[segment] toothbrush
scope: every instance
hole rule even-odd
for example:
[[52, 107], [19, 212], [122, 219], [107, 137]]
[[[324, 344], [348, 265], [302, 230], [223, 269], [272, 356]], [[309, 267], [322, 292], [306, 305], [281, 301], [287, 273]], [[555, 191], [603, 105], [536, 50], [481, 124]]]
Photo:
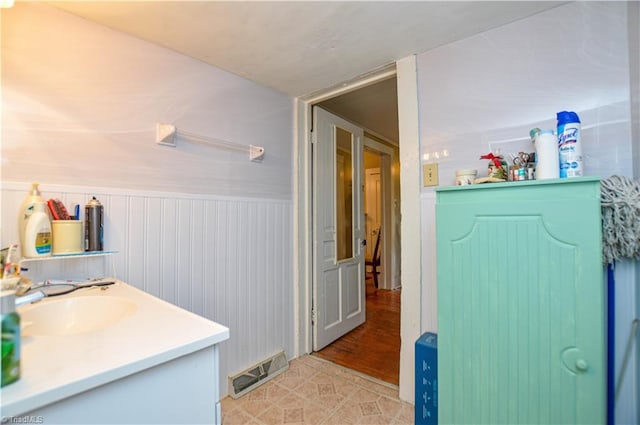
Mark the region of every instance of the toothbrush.
[[15, 255], [18, 248], [18, 244], [12, 244], [9, 248], [5, 259], [5, 263], [3, 271], [2, 279], [4, 279], [8, 278], [11, 272], [11, 268], [13, 264], [11, 260]]

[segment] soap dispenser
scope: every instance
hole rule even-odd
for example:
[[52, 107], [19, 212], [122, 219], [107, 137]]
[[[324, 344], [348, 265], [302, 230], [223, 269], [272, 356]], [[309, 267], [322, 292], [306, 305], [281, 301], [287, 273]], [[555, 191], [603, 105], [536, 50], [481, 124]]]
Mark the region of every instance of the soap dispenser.
[[20, 205], [18, 213], [18, 231], [22, 256], [25, 257], [25, 233], [28, 221], [32, 214], [34, 213], [36, 204], [41, 204], [45, 205], [45, 202], [40, 193], [37, 182], [33, 182], [32, 187], [28, 194]]
[[29, 218], [25, 229], [24, 244], [22, 250], [24, 258], [34, 258], [50, 256], [52, 252], [52, 233], [51, 222], [45, 208], [45, 203], [35, 203], [33, 206], [33, 212]]

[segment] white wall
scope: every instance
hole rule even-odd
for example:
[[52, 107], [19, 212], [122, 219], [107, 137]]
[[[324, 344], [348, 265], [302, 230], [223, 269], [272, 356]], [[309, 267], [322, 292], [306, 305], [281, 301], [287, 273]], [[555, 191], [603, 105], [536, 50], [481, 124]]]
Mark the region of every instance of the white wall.
[[[13, 8], [2, 11], [2, 76], [3, 94], [2, 179], [131, 188], [149, 190], [292, 199], [293, 98], [174, 52], [59, 11], [43, 4], [19, 2]], [[155, 145], [155, 125], [159, 122], [171, 123], [184, 130], [245, 145], [253, 144], [266, 147], [265, 159], [261, 164], [249, 162], [247, 154], [178, 141], [177, 149]]]
[[[106, 249], [117, 250], [114, 261], [117, 277], [164, 299], [230, 327], [231, 339], [221, 345], [221, 377], [241, 370], [281, 349], [294, 356], [294, 332], [292, 192], [293, 98], [181, 55], [37, 3], [19, 2], [14, 8], [2, 11], [2, 189], [0, 246], [16, 241], [16, 210], [32, 181], [40, 181], [44, 197], [59, 197], [69, 205], [86, 202], [93, 194], [105, 205]], [[264, 146], [267, 152], [262, 163], [250, 162], [247, 154], [180, 142], [177, 149], [155, 145], [155, 122], [169, 122], [185, 130], [238, 143]]]
[[[527, 136], [531, 127], [555, 128], [555, 113], [564, 109], [576, 111], [582, 120], [584, 165], [586, 174], [607, 177], [616, 174], [633, 177], [630, 82], [639, 75], [630, 75], [628, 19], [628, 5], [623, 2], [578, 2], [571, 3], [419, 55], [417, 59], [420, 114], [421, 155], [439, 153], [440, 185], [453, 185], [456, 169], [477, 168], [480, 175], [486, 175], [486, 161], [479, 160], [479, 156], [499, 147], [503, 153], [534, 150]], [[432, 188], [423, 188], [421, 210], [423, 231], [422, 254], [423, 311], [422, 332], [437, 330], [435, 259], [435, 196]], [[623, 353], [632, 319], [636, 313], [637, 285], [633, 277], [635, 264], [622, 261], [617, 269], [617, 369]], [[617, 423], [638, 423], [637, 367], [631, 362], [616, 409]], [[637, 35], [637, 26], [631, 33]]]

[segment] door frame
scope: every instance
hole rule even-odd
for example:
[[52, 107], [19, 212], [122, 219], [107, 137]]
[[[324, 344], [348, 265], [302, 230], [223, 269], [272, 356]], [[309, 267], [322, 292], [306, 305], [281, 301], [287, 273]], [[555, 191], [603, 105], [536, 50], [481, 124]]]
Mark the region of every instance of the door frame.
[[312, 166], [312, 145], [310, 135], [312, 120], [311, 106], [324, 100], [364, 87], [395, 75], [398, 81], [398, 115], [400, 135], [400, 161], [401, 201], [401, 250], [402, 290], [400, 376], [400, 399], [413, 403], [414, 378], [413, 373], [414, 354], [413, 350], [414, 342], [421, 334], [421, 254], [420, 233], [414, 230], [420, 227], [420, 160], [417, 77], [416, 72], [416, 55], [411, 55], [362, 77], [310, 95], [294, 99], [294, 208], [293, 221], [294, 229], [293, 252], [295, 320], [295, 357], [312, 351], [311, 301], [313, 272], [312, 267], [313, 256], [312, 249], [313, 238], [312, 225]]
[[[396, 204], [399, 194], [396, 194], [391, 175], [392, 173], [391, 168], [395, 161], [395, 155], [392, 148], [381, 143], [371, 137], [372, 133], [365, 129], [364, 142], [364, 149], [380, 155], [381, 160], [380, 173], [382, 206], [381, 204], [382, 226], [383, 231], [381, 240], [382, 245], [380, 285], [380, 289], [395, 289], [401, 286], [399, 264], [393, 264], [393, 251], [400, 252], [399, 249], [392, 250], [392, 247], [398, 247], [399, 242], [395, 237], [393, 227], [398, 217]], [[375, 135], [375, 137], [386, 140], [380, 136]], [[368, 241], [368, 243], [374, 243], [374, 241]]]
[[[364, 214], [365, 238], [367, 242], [364, 248], [365, 258], [374, 261], [374, 253], [376, 242], [378, 235], [377, 229], [382, 230], [382, 225], [384, 225], [384, 217], [382, 209], [382, 202], [383, 191], [382, 184], [381, 167], [366, 168], [365, 166], [363, 183], [364, 189], [364, 206], [363, 210]], [[370, 222], [371, 212], [375, 212], [376, 221], [377, 227]], [[373, 266], [365, 265], [365, 273], [369, 273], [369, 267], [373, 270]], [[378, 157], [378, 162], [382, 158], [375, 151], [371, 155]], [[365, 158], [368, 151], [364, 150]], [[382, 248], [378, 251], [382, 254]], [[376, 178], [378, 183], [375, 183]], [[382, 273], [379, 273], [382, 278]]]

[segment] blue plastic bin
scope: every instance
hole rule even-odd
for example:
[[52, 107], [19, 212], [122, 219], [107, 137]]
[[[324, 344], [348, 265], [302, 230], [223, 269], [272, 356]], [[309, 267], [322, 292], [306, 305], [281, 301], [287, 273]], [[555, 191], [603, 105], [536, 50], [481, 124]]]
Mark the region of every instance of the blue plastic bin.
[[437, 369], [437, 334], [427, 332], [418, 339], [415, 344], [415, 425], [438, 425]]

